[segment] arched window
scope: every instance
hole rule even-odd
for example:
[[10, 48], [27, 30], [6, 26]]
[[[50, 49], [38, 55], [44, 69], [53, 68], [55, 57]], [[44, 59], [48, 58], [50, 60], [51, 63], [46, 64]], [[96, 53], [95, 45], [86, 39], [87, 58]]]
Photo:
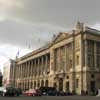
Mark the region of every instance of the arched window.
[[34, 90], [36, 87], [36, 81], [34, 81]]
[[48, 80], [45, 81], [45, 86], [48, 87]]
[[41, 87], [45, 86], [44, 85], [44, 81], [42, 79], [41, 83]]

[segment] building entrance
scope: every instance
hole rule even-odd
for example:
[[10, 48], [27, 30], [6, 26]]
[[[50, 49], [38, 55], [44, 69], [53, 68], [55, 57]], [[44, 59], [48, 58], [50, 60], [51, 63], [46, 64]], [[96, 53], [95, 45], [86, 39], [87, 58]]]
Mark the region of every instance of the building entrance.
[[66, 84], [66, 91], [69, 92], [69, 81], [67, 81]]
[[95, 81], [91, 81], [90, 84], [90, 86], [91, 92], [95, 93]]
[[63, 91], [63, 79], [61, 77], [59, 80], [59, 91]]

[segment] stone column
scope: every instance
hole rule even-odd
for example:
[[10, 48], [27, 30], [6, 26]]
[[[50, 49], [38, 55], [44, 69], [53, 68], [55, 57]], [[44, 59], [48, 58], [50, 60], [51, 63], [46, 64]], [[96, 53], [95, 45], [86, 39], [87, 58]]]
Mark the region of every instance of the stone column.
[[31, 59], [31, 79], [33, 75], [33, 61]]
[[20, 81], [21, 79], [21, 71], [22, 73], [21, 68], [21, 63], [20, 66]]
[[43, 55], [42, 57], [41, 60], [42, 58], [41, 65], [41, 74], [43, 75], [44, 70], [43, 67]]
[[28, 73], [27, 71], [28, 67], [28, 62], [26, 62], [25, 71], [25, 79], [27, 77]]
[[26, 78], [26, 72], [27, 68], [26, 70], [27, 65], [27, 61], [25, 64], [24, 71], [24, 78]]
[[31, 60], [31, 77], [33, 77], [33, 60]]
[[26, 65], [27, 67], [27, 62], [25, 62], [24, 71], [24, 79], [26, 77], [25, 75]]
[[35, 59], [33, 60], [34, 64], [33, 73], [33, 77], [35, 77]]
[[17, 76], [17, 80], [19, 77], [19, 65], [17, 65], [17, 70], [16, 72]]
[[32, 77], [34, 77], [34, 60], [32, 60]]
[[52, 47], [50, 50], [50, 74], [54, 74], [55, 61], [54, 54], [54, 49]]
[[66, 74], [67, 70], [66, 72], [67, 69], [66, 66], [67, 68], [67, 46], [65, 46], [65, 66], [64, 69]]
[[38, 58], [38, 72], [39, 74], [38, 75], [40, 76], [40, 58]]
[[38, 78], [40, 73], [39, 70], [39, 60], [41, 59], [38, 58], [37, 68]]
[[57, 49], [59, 49], [59, 61], [58, 68], [58, 72], [62, 70], [62, 66], [61, 57], [61, 47]]
[[[29, 69], [29, 74], [28, 78], [30, 78], [31, 72], [31, 64], [30, 60], [28, 65]], [[28, 81], [28, 83], [29, 83], [29, 82]]]
[[18, 74], [19, 72], [19, 77], [18, 77], [20, 80], [20, 65], [19, 63], [18, 70], [19, 68]]
[[97, 52], [96, 47], [97, 49], [96, 45], [96, 42], [94, 42], [94, 67], [97, 68]]
[[87, 49], [88, 51], [88, 47], [87, 40], [85, 40], [85, 66], [87, 69], [88, 65], [88, 54], [86, 53], [88, 53]]
[[35, 61], [35, 67], [36, 77], [38, 73], [37, 72], [37, 58]]
[[47, 74], [48, 68], [48, 57], [49, 56], [45, 55], [46, 60], [45, 61], [45, 74]]
[[26, 71], [28, 79], [30, 76], [30, 61], [28, 61], [27, 67], [27, 71]]
[[50, 55], [48, 55], [47, 58], [47, 70], [50, 74]]
[[32, 77], [32, 59], [30, 62], [30, 77]]
[[22, 64], [22, 80], [24, 77], [24, 64]]
[[88, 72], [88, 43], [87, 42], [89, 41], [85, 40], [85, 46], [84, 44], [85, 48], [85, 69], [86, 69], [85, 73], [85, 77], [84, 90], [87, 91], [88, 89], [88, 78], [87, 74], [88, 76], [87, 70]]
[[28, 77], [32, 76], [31, 75], [31, 61], [29, 61], [28, 68], [29, 66], [28, 70], [29, 68], [29, 76]]
[[34, 74], [36, 78], [36, 58], [34, 61]]
[[17, 65], [16, 63], [15, 70], [15, 87], [17, 87]]
[[20, 78], [20, 65], [18, 65], [18, 78]]
[[22, 63], [21, 65], [21, 77], [20, 75], [22, 81]]
[[84, 45], [83, 34], [81, 34], [81, 46], [80, 44], [81, 50], [80, 48], [81, 52], [80, 50], [81, 55], [80, 53], [81, 61], [81, 73], [80, 71], [81, 75], [81, 94], [83, 94], [84, 88], [84, 82], [83, 84], [84, 80], [83, 82], [84, 78], [84, 67], [83, 69], [84, 65]]
[[26, 61], [23, 68], [23, 75], [25, 79], [25, 73], [26, 65]]
[[24, 73], [23, 68], [24, 70], [24, 62], [22, 65], [22, 80], [24, 78], [23, 73]]
[[72, 77], [71, 81], [72, 81], [70, 86], [70, 90], [73, 92], [75, 92], [75, 85], [76, 87], [75, 80], [76, 80], [75, 77], [76, 79], [75, 74], [75, 40], [73, 35], [73, 41], [72, 45], [73, 57], [72, 66], [72, 70], [71, 79]]

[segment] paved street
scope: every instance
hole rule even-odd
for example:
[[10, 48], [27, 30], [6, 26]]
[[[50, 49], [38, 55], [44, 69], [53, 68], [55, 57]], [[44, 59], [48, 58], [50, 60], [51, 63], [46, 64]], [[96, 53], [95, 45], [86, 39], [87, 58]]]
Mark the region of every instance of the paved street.
[[0, 97], [0, 100], [100, 100], [100, 97], [88, 96], [64, 96], [66, 97], [62, 96], [63, 97], [59, 96], [61, 97], [56, 96], [52, 97], [54, 96], [51, 97], [49, 96], [35, 97], [26, 97], [20, 96], [22, 97]]

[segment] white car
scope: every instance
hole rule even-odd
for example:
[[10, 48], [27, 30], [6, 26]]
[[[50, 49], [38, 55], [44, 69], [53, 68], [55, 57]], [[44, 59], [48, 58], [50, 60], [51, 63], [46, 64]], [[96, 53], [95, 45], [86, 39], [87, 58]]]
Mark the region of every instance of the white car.
[[6, 91], [6, 88], [4, 87], [0, 87], [0, 95], [3, 96], [3, 95]]
[[100, 96], [100, 89], [98, 89], [98, 93], [97, 96]]

